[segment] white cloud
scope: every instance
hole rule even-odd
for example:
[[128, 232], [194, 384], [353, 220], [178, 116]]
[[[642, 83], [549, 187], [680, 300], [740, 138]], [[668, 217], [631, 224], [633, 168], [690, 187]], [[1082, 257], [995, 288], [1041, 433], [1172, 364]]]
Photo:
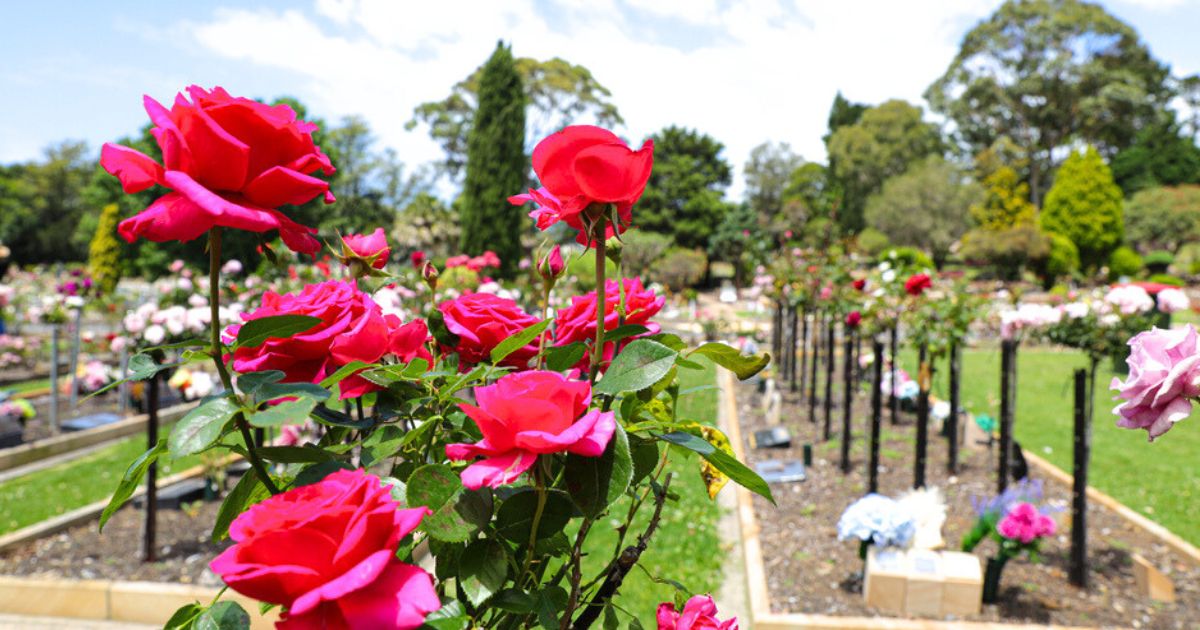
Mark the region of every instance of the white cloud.
[[[838, 89], [854, 100], [876, 102], [895, 97], [920, 102], [922, 90], [946, 69], [964, 29], [989, 13], [999, 0], [922, 0], [918, 2], [843, 1], [839, 2], [754, 0], [746, 2], [618, 0], [585, 4], [559, 0], [543, 13], [531, 0], [508, 3], [439, 1], [402, 3], [384, 0], [316, 0], [315, 12], [229, 9], [217, 11], [209, 21], [188, 25], [195, 39], [214, 54], [296, 74], [297, 94], [315, 111], [333, 119], [353, 112], [365, 115], [382, 140], [412, 164], [438, 158], [438, 150], [421, 129], [409, 133], [402, 128], [417, 103], [444, 97], [452, 85], [484, 61], [498, 39], [512, 42], [516, 55], [543, 58], [558, 56], [587, 67], [610, 90], [629, 127], [623, 133], [634, 142], [670, 123], [695, 127], [726, 143], [726, 157], [740, 168], [752, 147], [766, 140], [787, 142], [809, 159], [823, 159], [822, 136], [830, 103]], [[681, 49], [668, 44], [674, 26], [709, 30], [719, 34]], [[653, 15], [652, 21], [634, 23], [635, 15]]]

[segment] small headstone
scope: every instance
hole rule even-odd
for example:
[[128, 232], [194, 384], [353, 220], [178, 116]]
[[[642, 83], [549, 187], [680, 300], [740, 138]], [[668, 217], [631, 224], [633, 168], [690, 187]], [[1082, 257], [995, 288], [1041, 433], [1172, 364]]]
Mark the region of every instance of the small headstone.
[[754, 433], [754, 446], [757, 448], [788, 448], [791, 444], [791, 436], [787, 429], [781, 426], [777, 426], [770, 429], [759, 430]]
[[908, 567], [906, 551], [894, 549], [881, 549], [871, 546], [868, 551], [863, 592], [867, 604], [880, 610], [903, 614], [905, 607]]
[[0, 448], [4, 448], [21, 445], [23, 439], [23, 432], [21, 424], [17, 418], [9, 416], [0, 416]]
[[905, 613], [912, 615], [940, 615], [944, 586], [941, 557], [938, 553], [925, 550], [910, 550], [910, 571], [907, 577], [905, 601]]
[[1139, 593], [1143, 596], [1160, 602], [1172, 603], [1176, 601], [1175, 591], [1172, 580], [1143, 557], [1137, 554], [1133, 554], [1134, 572]]
[[768, 425], [775, 426], [780, 425], [782, 418], [782, 409], [783, 403], [782, 394], [776, 390], [770, 397], [768, 401], [768, 406], [766, 412], [766, 420]]
[[806, 479], [805, 467], [801, 462], [793, 460], [765, 460], [755, 463], [755, 471], [768, 483], [776, 483], [802, 481]]
[[768, 412], [774, 395], [776, 391], [775, 381], [771, 377], [765, 380], [762, 392], [761, 405], [763, 414], [766, 415]]
[[117, 422], [121, 417], [114, 413], [98, 413], [77, 417], [61, 422], [61, 429], [66, 432], [79, 431], [90, 429]]
[[980, 610], [982, 597], [982, 571], [978, 556], [962, 552], [942, 551], [944, 590], [943, 588], [941, 616], [952, 615], [960, 616], [978, 614]]

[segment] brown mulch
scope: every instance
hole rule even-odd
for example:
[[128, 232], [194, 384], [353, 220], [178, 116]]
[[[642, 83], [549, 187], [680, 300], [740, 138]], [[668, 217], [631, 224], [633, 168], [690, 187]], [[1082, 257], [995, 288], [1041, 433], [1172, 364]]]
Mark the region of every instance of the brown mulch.
[[[778, 508], [760, 497], [754, 497], [772, 611], [849, 616], [895, 616], [866, 605], [862, 595], [857, 541], [838, 542], [835, 526], [844, 508], [866, 493], [870, 407], [867, 385], [855, 399], [851, 473], [843, 475], [839, 467], [840, 457], [841, 393], [834, 387], [833, 441], [821, 442], [823, 414], [818, 406], [819, 423], [810, 423], [807, 403], [801, 404], [797, 395], [785, 391], [782, 423], [793, 435], [790, 449], [751, 449], [749, 441], [755, 430], [767, 428], [758, 392], [752, 384], [741, 384], [737, 390], [741, 432], [748, 461], [801, 459], [803, 443], [814, 444], [814, 462], [806, 481], [772, 485]], [[1049, 478], [1043, 480], [1046, 504], [1061, 509], [1059, 533], [1043, 544], [1041, 562], [1034, 564], [1023, 558], [1010, 561], [1003, 572], [999, 604], [984, 606], [981, 613], [967, 618], [974, 621], [1149, 628], [1200, 628], [1200, 568], [1141, 530], [1094, 502], [1089, 504], [1088, 531], [1091, 588], [1082, 591], [1067, 582], [1071, 488]], [[942, 490], [948, 507], [943, 536], [949, 548], [955, 548], [976, 521], [970, 498], [993, 496], [996, 488], [994, 452], [985, 447], [960, 449], [960, 473], [952, 478], [947, 472], [948, 446], [931, 420], [926, 482]], [[915, 437], [914, 415], [902, 413], [899, 425], [889, 425], [885, 406], [881, 444], [880, 494], [897, 497], [912, 486]], [[1131, 557], [1136, 552], [1172, 578], [1178, 601], [1169, 605], [1138, 596]], [[995, 553], [994, 543], [988, 540], [974, 550], [981, 560]], [[1029, 475], [1039, 479], [1036, 468]]]
[[93, 521], [0, 553], [0, 574], [39, 577], [167, 582], [219, 586], [222, 582], [207, 568], [209, 562], [230, 543], [212, 544], [210, 537], [220, 502], [205, 502], [188, 505], [188, 510], [159, 510], [157, 517], [157, 561], [148, 563], [141, 562], [144, 510], [127, 507], [117, 512], [107, 523], [102, 534], [97, 528], [98, 523]]

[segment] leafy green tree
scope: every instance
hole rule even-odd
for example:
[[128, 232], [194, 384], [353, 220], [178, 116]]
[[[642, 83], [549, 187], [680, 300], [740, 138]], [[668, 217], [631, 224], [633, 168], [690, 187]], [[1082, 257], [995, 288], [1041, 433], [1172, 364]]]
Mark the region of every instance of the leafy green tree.
[[1040, 204], [1062, 149], [1087, 141], [1109, 156], [1132, 143], [1137, 130], [1153, 120], [1169, 98], [1167, 67], [1153, 58], [1135, 30], [1098, 5], [1078, 0], [1008, 0], [989, 18], [974, 27], [964, 38], [959, 52], [943, 75], [925, 93], [933, 109], [953, 121], [961, 138], [974, 152], [990, 146], [1001, 136], [1008, 136], [1019, 146], [1028, 162], [1032, 201]]
[[[593, 120], [601, 126], [613, 127], [624, 123], [617, 107], [610, 102], [611, 92], [596, 80], [588, 69], [556, 57], [545, 61], [522, 57], [515, 60], [515, 67], [524, 88], [528, 108], [525, 146], [531, 148], [538, 140], [561, 127], [584, 120]], [[467, 160], [468, 138], [479, 102], [484, 65], [456, 85], [444, 100], [422, 103], [415, 108], [413, 118], [405, 125], [410, 130], [421, 124], [428, 126], [432, 138], [443, 148], [446, 155], [439, 168], [453, 179], [457, 179], [462, 172]]]
[[1102, 265], [1111, 253], [1123, 240], [1122, 197], [1120, 188], [1113, 182], [1112, 173], [1094, 147], [1088, 147], [1084, 152], [1072, 152], [1057, 172], [1053, 187], [1048, 192], [1040, 217], [1040, 224], [1043, 230], [1067, 237], [1076, 245], [1083, 268], [1090, 271]]
[[677, 246], [689, 249], [706, 248], [710, 237], [732, 206], [723, 199], [724, 190], [731, 182], [732, 168], [720, 155], [724, 146], [712, 137], [695, 130], [670, 125], [652, 136], [655, 147], [655, 164], [645, 191], [633, 210], [634, 227], [672, 236]]
[[457, 253], [460, 241], [460, 230], [457, 213], [436, 197], [428, 193], [419, 193], [407, 204], [399, 215], [391, 234], [394, 247], [398, 252], [406, 254], [420, 249], [432, 257], [447, 257]]
[[1200, 183], [1200, 149], [1191, 138], [1184, 136], [1179, 125], [1171, 114], [1162, 116], [1157, 122], [1139, 131], [1133, 144], [1115, 155], [1111, 165], [1115, 181], [1128, 196], [1141, 190], [1161, 186], [1171, 186]]
[[461, 244], [464, 254], [477, 255], [486, 250], [495, 251], [502, 261], [501, 276], [513, 277], [522, 253], [521, 236], [527, 229], [523, 208], [507, 203], [507, 197], [523, 190], [526, 186], [528, 165], [524, 149], [525, 125], [525, 94], [520, 76], [516, 70], [510, 47], [499, 42], [494, 53], [484, 66], [479, 87], [479, 102], [468, 137], [466, 175], [461, 197]]
[[1015, 169], [1007, 166], [1000, 166], [984, 179], [985, 193], [981, 203], [971, 206], [971, 214], [982, 229], [997, 231], [1008, 229], [1022, 223], [1030, 223], [1034, 220], [1036, 209], [1028, 199], [1029, 184], [1021, 181]]
[[771, 226], [777, 233], [787, 229], [800, 232], [811, 221], [818, 218], [828, 219], [836, 203], [839, 192], [831, 181], [828, 167], [815, 162], [807, 162], [792, 171], [788, 183], [783, 192], [783, 226], [775, 225]]
[[936, 266], [940, 268], [948, 256], [951, 248], [971, 226], [969, 208], [983, 197], [982, 189], [959, 169], [936, 155], [915, 165], [908, 171], [885, 182], [880, 192], [872, 196], [867, 203], [865, 217], [868, 225], [885, 234], [893, 244], [927, 249]]
[[643, 230], [634, 229], [627, 232], [622, 236], [621, 254], [622, 271], [628, 275], [645, 279], [650, 269], [672, 245], [672, 239], [668, 236]]
[[758, 223], [759, 218], [747, 202], [734, 206], [726, 213], [716, 230], [709, 239], [708, 248], [710, 259], [734, 264], [736, 284], [743, 284], [749, 269], [754, 265], [763, 261], [770, 244], [778, 242], [777, 238], [764, 232]]
[[318, 200], [316, 225], [325, 233], [353, 234], [371, 231], [378, 227], [390, 228], [396, 220], [397, 214], [415, 195], [426, 188], [420, 172], [409, 174], [395, 152], [389, 148], [380, 153], [374, 150], [376, 139], [365, 119], [360, 116], [348, 116], [337, 126], [325, 131], [323, 147], [337, 168], [330, 185], [338, 199], [334, 205], [326, 206]]
[[880, 105], [866, 109], [857, 123], [840, 127], [829, 136], [828, 147], [831, 179], [837, 184], [842, 193], [840, 205], [836, 209], [838, 222], [847, 232], [856, 232], [863, 227], [863, 211], [868, 197], [878, 191], [886, 179], [906, 172], [910, 166], [931, 155], [940, 155], [944, 148], [940, 132], [936, 125], [923, 121], [921, 108], [900, 100], [890, 100]]
[[84, 142], [65, 141], [46, 148], [43, 161], [6, 167], [4, 214], [14, 211], [11, 216], [0, 218], [0, 239], [11, 249], [13, 262], [20, 264], [86, 260], [89, 233], [80, 239], [77, 231], [89, 208], [83, 195], [94, 169], [94, 158]]
[[1047, 256], [1041, 265], [1041, 274], [1044, 280], [1043, 285], [1047, 290], [1051, 288], [1056, 280], [1061, 277], [1070, 275], [1079, 269], [1080, 265], [1079, 252], [1073, 242], [1066, 237], [1058, 234], [1048, 233], [1049, 247]]
[[1039, 229], [1035, 223], [1031, 221], [1018, 224], [1010, 228], [1000, 230], [974, 229], [968, 232], [962, 239], [961, 255], [965, 260], [987, 264], [994, 269], [999, 278], [1010, 281], [1019, 280], [1026, 269], [1038, 267], [1044, 263], [1050, 252], [1051, 236]]
[[869, 108], [868, 104], [851, 102], [838, 91], [832, 104], [827, 122], [827, 133], [822, 137], [827, 146], [831, 136], [838, 128], [855, 124], [861, 119], [863, 113]]
[[1159, 187], [1142, 190], [1133, 195], [1126, 204], [1124, 214], [1126, 240], [1139, 251], [1146, 253], [1161, 250], [1177, 253], [1184, 244], [1200, 240], [1200, 186], [1189, 185], [1176, 187]]
[[105, 206], [100, 213], [98, 224], [89, 248], [89, 272], [103, 293], [110, 294], [115, 290], [121, 276], [121, 245], [117, 236], [117, 228], [120, 218], [120, 210], [118, 205], [114, 203]]
[[789, 184], [792, 173], [804, 163], [802, 158], [794, 153], [788, 143], [777, 143], [766, 142], [753, 148], [743, 170], [746, 186], [746, 200], [752, 210], [757, 216], [758, 225], [765, 227], [777, 223], [783, 218], [785, 204], [784, 193]]

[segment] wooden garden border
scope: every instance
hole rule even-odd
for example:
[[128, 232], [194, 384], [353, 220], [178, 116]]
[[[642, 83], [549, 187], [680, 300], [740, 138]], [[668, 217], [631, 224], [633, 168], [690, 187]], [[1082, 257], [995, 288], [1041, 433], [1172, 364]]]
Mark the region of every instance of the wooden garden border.
[[[147, 421], [147, 414], [139, 414], [102, 426], [82, 431], [67, 433], [0, 450], [0, 472], [111, 440], [128, 436], [143, 431]], [[159, 421], [164, 427], [181, 417], [194, 406], [196, 402], [189, 402], [159, 410]]]
[[[750, 622], [755, 630], [794, 630], [804, 628], [822, 630], [886, 629], [891, 630], [1016, 630], [1035, 626], [1052, 630], [1084, 630], [1082, 628], [1036, 624], [1010, 624], [983, 622], [949, 621], [884, 617], [851, 617], [794, 613], [775, 613], [771, 611], [761, 544], [750, 491], [737, 486], [737, 510], [742, 539], [741, 544], [745, 557], [748, 607], [750, 612]], [[717, 379], [720, 391], [719, 417], [738, 459], [745, 461], [733, 375], [728, 370], [718, 369]], [[1118, 515], [1129, 517], [1123, 512], [1117, 511]], [[1155, 530], [1149, 530], [1152, 534], [1159, 535]], [[1167, 530], [1156, 525], [1161, 532]], [[1171, 544], [1165, 537], [1164, 542]]]

